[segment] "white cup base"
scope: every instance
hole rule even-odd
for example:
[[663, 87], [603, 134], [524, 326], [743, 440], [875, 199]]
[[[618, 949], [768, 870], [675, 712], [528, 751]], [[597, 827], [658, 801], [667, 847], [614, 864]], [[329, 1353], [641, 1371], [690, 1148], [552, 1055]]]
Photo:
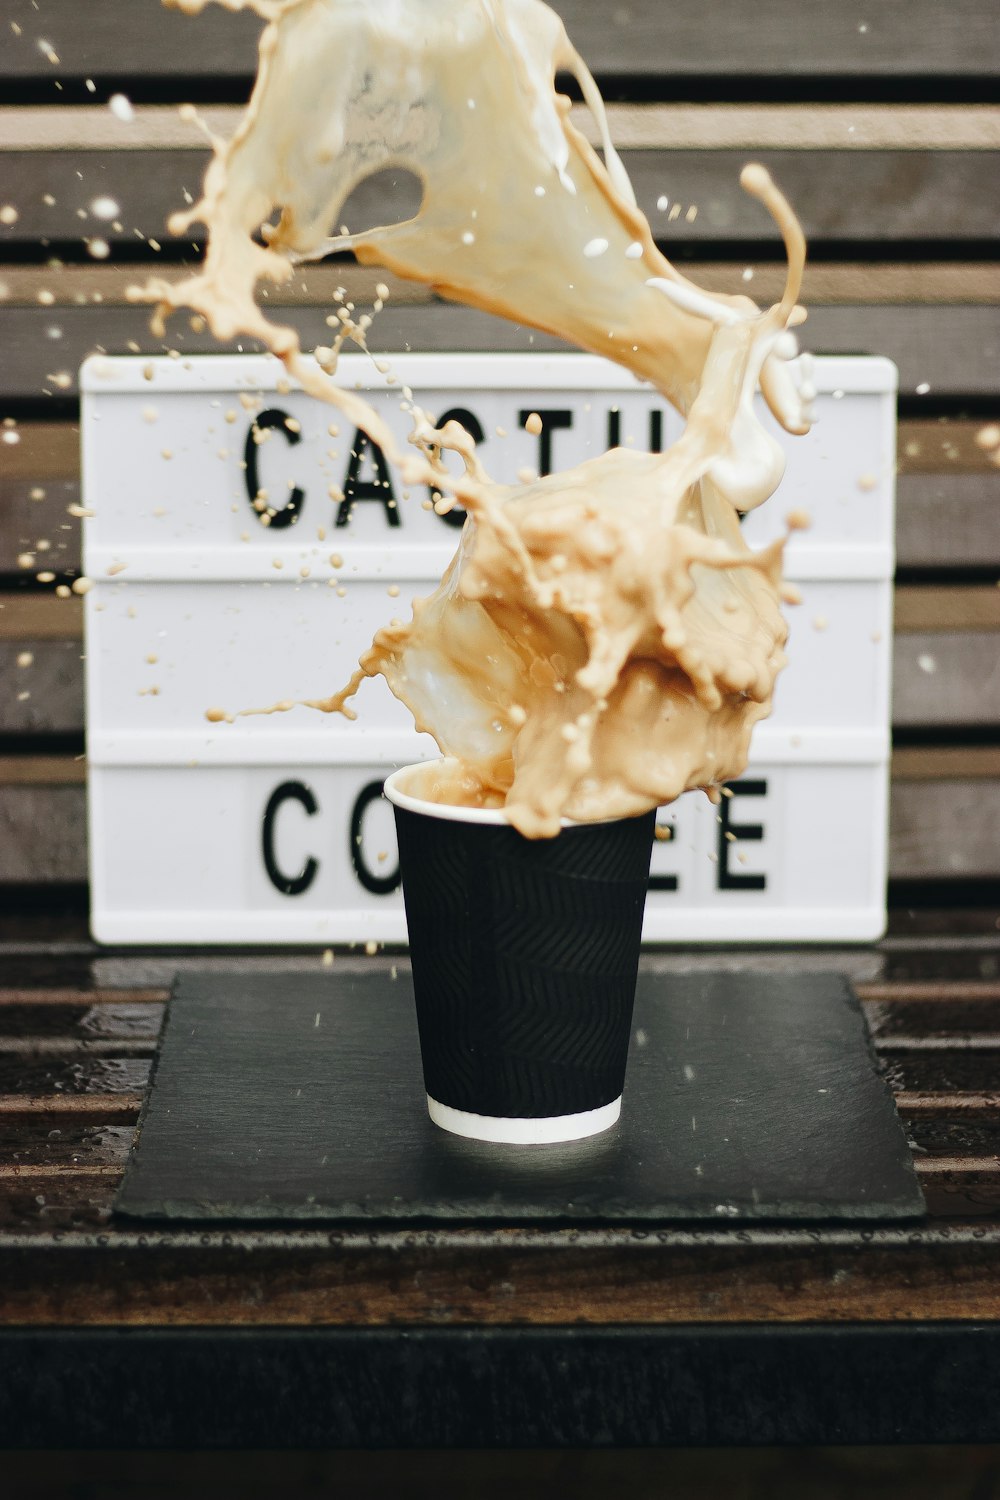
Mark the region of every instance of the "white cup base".
[[513, 1145], [532, 1145], [574, 1141], [595, 1135], [611, 1127], [620, 1117], [622, 1097], [593, 1110], [546, 1118], [493, 1117], [460, 1110], [440, 1103], [427, 1095], [428, 1113], [433, 1122], [450, 1133], [476, 1140]]

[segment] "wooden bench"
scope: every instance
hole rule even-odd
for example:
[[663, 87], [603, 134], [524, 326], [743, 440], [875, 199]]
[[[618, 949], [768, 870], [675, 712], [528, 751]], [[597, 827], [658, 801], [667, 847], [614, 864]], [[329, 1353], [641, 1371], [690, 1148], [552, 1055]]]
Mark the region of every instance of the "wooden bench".
[[[819, 351], [885, 353], [900, 365], [899, 517], [889, 939], [872, 950], [808, 956], [854, 973], [913, 1144], [932, 1219], [915, 1231], [484, 1232], [343, 1236], [317, 1231], [137, 1233], [110, 1218], [172, 974], [204, 958], [97, 951], [84, 932], [86, 853], [80, 605], [52, 593], [79, 568], [77, 366], [90, 350], [161, 350], [123, 289], [150, 269], [176, 275], [195, 250], [166, 236], [164, 217], [199, 182], [206, 152], [175, 106], [191, 98], [230, 124], [252, 76], [256, 22], [217, 10], [195, 21], [130, 0], [48, 1], [43, 12], [14, 0], [15, 34], [0, 49], [0, 198], [18, 213], [0, 226], [0, 768], [0, 1342], [10, 1404], [0, 1442], [29, 1445], [211, 1444], [223, 1431], [233, 1445], [652, 1443], [997, 1439], [996, 1321], [1000, 1313], [1000, 783], [1000, 470], [982, 432], [998, 415], [1000, 311], [996, 17], [988, 0], [886, 0], [810, 8], [785, 0], [764, 3], [556, 0], [610, 100], [614, 133], [663, 247], [710, 287], [744, 286], [766, 301], [780, 283], [780, 247], [735, 186], [739, 165], [754, 156], [771, 165], [801, 214], [811, 241], [805, 343]], [[526, 349], [527, 335], [397, 282], [378, 330], [386, 348]], [[314, 327], [331, 285], [369, 286], [371, 277], [340, 263], [313, 271], [280, 294], [294, 320]], [[603, 1429], [558, 1371], [582, 1369], [621, 1415]], [[779, 1394], [770, 1403], [730, 1401], [718, 1382], [727, 1368]], [[457, 1404], [399, 1396], [408, 1376], [426, 1393], [448, 1373]], [[88, 213], [98, 194], [121, 203], [121, 229]], [[104, 105], [114, 91], [132, 98], [136, 119], [124, 125]], [[745, 961], [782, 967], [803, 955], [760, 951]], [[185, 351], [212, 347], [185, 325], [172, 338]], [[142, 1372], [153, 1358], [164, 1383], [156, 1401]], [[309, 955], [268, 956], [280, 968], [316, 962]], [[89, 236], [107, 241], [107, 260], [87, 254]], [[117, 1397], [135, 1414], [123, 1433]], [[699, 1408], [683, 1388], [713, 1395]], [[663, 192], [681, 213], [656, 208]]]

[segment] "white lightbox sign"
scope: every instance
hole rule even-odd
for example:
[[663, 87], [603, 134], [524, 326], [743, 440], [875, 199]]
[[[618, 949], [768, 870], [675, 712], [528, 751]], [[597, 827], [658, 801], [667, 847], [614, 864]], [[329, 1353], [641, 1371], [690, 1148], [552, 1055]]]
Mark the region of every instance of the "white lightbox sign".
[[[85, 599], [92, 926], [106, 942], [306, 943], [406, 941], [392, 818], [377, 789], [391, 767], [438, 753], [379, 678], [362, 685], [356, 722], [307, 710], [210, 724], [204, 714], [327, 696], [347, 679], [376, 629], [434, 587], [455, 548], [462, 516], [439, 517], [422, 488], [406, 494], [379, 452], [337, 412], [305, 396], [270, 357], [221, 355], [184, 358], [96, 357], [83, 368], [84, 569], [96, 583]], [[789, 457], [780, 494], [744, 522], [748, 540], [760, 546], [780, 533], [788, 511], [806, 508], [814, 524], [789, 543], [785, 569], [804, 597], [791, 614], [790, 664], [779, 680], [774, 715], [755, 730], [752, 765], [718, 810], [694, 792], [661, 812], [644, 933], [648, 941], [871, 940], [884, 925], [891, 644], [896, 371], [883, 359], [827, 357], [815, 360], [819, 420], [808, 438], [788, 438], [765, 416]], [[399, 404], [403, 384], [437, 422], [454, 415], [473, 432], [491, 475], [512, 482], [520, 469], [564, 469], [614, 444], [664, 449], [680, 434], [681, 418], [619, 368], [589, 355], [410, 355], [388, 356], [393, 386], [361, 354], [342, 358], [339, 378], [369, 395], [402, 443], [412, 423]], [[540, 434], [524, 430], [532, 411], [542, 418]]]

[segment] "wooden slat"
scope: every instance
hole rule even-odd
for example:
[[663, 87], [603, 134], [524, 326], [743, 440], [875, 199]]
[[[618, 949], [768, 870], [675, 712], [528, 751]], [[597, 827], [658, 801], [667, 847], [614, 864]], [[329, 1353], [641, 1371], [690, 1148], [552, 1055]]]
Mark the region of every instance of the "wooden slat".
[[1000, 726], [1000, 637], [995, 633], [918, 632], [897, 634], [894, 643], [893, 680], [893, 722], [896, 727]]
[[[908, 305], [843, 305], [814, 307], [801, 337], [804, 346], [816, 353], [862, 353], [887, 355], [899, 366], [901, 394], [911, 394], [926, 384], [932, 397], [1000, 395], [1000, 309], [989, 306], [923, 306], [917, 317]], [[0, 308], [0, 326], [9, 357], [0, 368], [0, 397], [64, 396], [75, 392], [80, 361], [96, 349], [112, 353], [144, 352], [161, 353], [172, 347], [189, 354], [241, 348], [250, 353], [261, 346], [246, 338], [219, 344], [207, 330], [193, 331], [185, 317], [173, 318], [165, 341], [152, 336], [145, 307], [63, 308], [54, 319], [51, 309], [20, 307]], [[478, 311], [443, 302], [424, 305], [388, 305], [378, 318], [371, 342], [375, 350], [539, 350], [569, 347], [552, 338]], [[307, 349], [319, 341], [324, 331], [321, 313], [293, 305], [281, 317], [298, 330]], [[45, 336], [49, 326], [58, 326], [62, 335], [56, 344]]]
[[[954, 0], [944, 9], [932, 0], [880, 0], [876, 18], [865, 0], [842, 0], [835, 6], [814, 8], [805, 26], [797, 0], [762, 0], [750, 12], [740, 0], [716, 0], [709, 11], [700, 0], [674, 0], [666, 17], [660, 0], [635, 0], [609, 8], [603, 0], [554, 0], [574, 41], [596, 73], [672, 78], [720, 75], [788, 77], [844, 76], [849, 78], [946, 76], [989, 77], [996, 73], [996, 29], [990, 0]], [[137, 23], [134, 0], [92, 0], [83, 11], [73, 0], [48, 0], [42, 12], [26, 0], [14, 0], [8, 15], [22, 26], [22, 36], [0, 49], [0, 76], [27, 79], [172, 76], [182, 79], [223, 75], [247, 77], [254, 71], [259, 20], [250, 14], [234, 16], [212, 7], [195, 21], [151, 4]], [[60, 60], [50, 64], [37, 46], [40, 37], [50, 42]]]
[[[951, 751], [904, 751], [897, 760], [891, 803], [890, 874], [897, 879], [997, 878], [1000, 874], [1000, 769], [996, 750], [967, 749]], [[0, 883], [65, 881], [81, 882], [86, 879], [85, 789], [62, 778], [83, 778], [82, 763], [58, 758], [41, 764], [40, 772], [48, 781], [34, 781], [33, 757], [0, 762], [0, 774], [19, 778], [0, 784]]]
[[[966, 473], [901, 475], [897, 487], [897, 562], [900, 567], [1000, 566], [1000, 467], [991, 472], [980, 475]], [[905, 423], [900, 433], [905, 442]]]
[[[1000, 726], [1000, 638], [996, 632], [923, 632], [896, 636], [893, 675], [893, 723], [899, 727]], [[5, 617], [11, 606], [0, 614], [0, 698], [4, 702], [3, 721], [5, 733], [82, 732], [84, 725], [83, 660], [79, 641], [20, 640], [5, 643]], [[30, 666], [20, 665], [30, 655]]]
[[1000, 1092], [973, 1093], [965, 1092], [929, 1092], [901, 1091], [896, 1094], [896, 1104], [901, 1114], [908, 1119], [934, 1119], [952, 1115], [961, 1116], [999, 1118], [1000, 1114]]
[[[1000, 577], [1000, 468], [987, 473], [901, 474], [897, 483], [897, 561], [900, 568], [996, 567]], [[18, 559], [44, 538], [52, 545], [45, 561], [59, 573], [77, 570], [80, 562], [80, 522], [66, 508], [80, 504], [79, 480], [9, 480], [0, 473], [0, 574], [20, 572]], [[901, 425], [903, 441], [910, 424]], [[972, 649], [973, 642], [966, 640], [966, 649]]]
[[897, 633], [936, 631], [979, 631], [1000, 629], [1000, 589], [994, 586], [941, 587], [898, 587], [895, 592], [895, 629]]
[[955, 1003], [963, 1006], [981, 1001], [991, 1005], [1000, 1003], [1000, 981], [981, 979], [977, 980], [929, 979], [920, 978], [908, 980], [859, 981], [854, 986], [857, 997], [865, 1004], [891, 1003], [898, 1006]]
[[122, 1039], [85, 1041], [75, 1037], [41, 1037], [33, 1036], [0, 1037], [0, 1058], [30, 1058], [34, 1060], [49, 1058], [79, 1058], [85, 1056], [114, 1059], [151, 1057], [155, 1046], [155, 1039]]
[[[612, 140], [620, 151], [720, 150], [867, 151], [997, 150], [1000, 146], [1000, 119], [990, 105], [868, 104], [856, 101], [830, 104], [606, 104]], [[55, 105], [0, 107], [0, 137], [9, 151], [142, 151], [205, 150], [201, 128], [171, 106], [140, 106], [125, 123], [101, 105], [73, 106]], [[200, 120], [214, 136], [232, 138], [244, 114], [242, 106], [206, 106], [199, 109]], [[571, 122], [595, 148], [601, 145], [600, 131], [588, 110], [578, 105], [571, 110]]]
[[2, 639], [4, 627], [3, 616], [0, 612], [0, 700], [3, 704], [2, 725], [4, 733], [81, 732], [84, 720], [83, 668], [80, 642], [71, 640], [8, 644]]
[[938, 418], [908, 420], [900, 425], [897, 458], [900, 475], [975, 474], [996, 476], [998, 466], [980, 440], [985, 423], [979, 421]]
[[[791, 200], [810, 240], [851, 241], [860, 248], [885, 240], [940, 242], [945, 233], [956, 255], [962, 242], [984, 242], [1000, 231], [1000, 207], [992, 190], [998, 168], [995, 150], [761, 150], [752, 153], [770, 169]], [[0, 150], [0, 169], [6, 197], [20, 215], [14, 224], [0, 227], [0, 245], [44, 238], [76, 241], [93, 234], [113, 245], [135, 244], [137, 235], [163, 240], [168, 216], [189, 194], [197, 195], [208, 158], [205, 149], [89, 149], [78, 139], [74, 150]], [[670, 245], [713, 243], [778, 246], [770, 218], [741, 191], [738, 181], [748, 150], [643, 150], [622, 152], [640, 204], [657, 235]], [[348, 219], [355, 229], [393, 221], [413, 211], [412, 183], [401, 173], [394, 191], [387, 190], [385, 176], [362, 183], [352, 195]], [[121, 205], [121, 219], [109, 223], [89, 216], [89, 206], [97, 196], [109, 196]], [[682, 210], [674, 220], [656, 206], [663, 194]], [[184, 242], [198, 242], [201, 231], [192, 227]]]
[[0, 1179], [16, 1177], [25, 1178], [45, 1174], [51, 1177], [61, 1173], [74, 1176], [100, 1169], [122, 1176], [134, 1132], [130, 1126], [70, 1122], [61, 1116], [61, 1126], [52, 1128], [48, 1119], [15, 1123], [0, 1118]]
[[59, 599], [50, 591], [45, 592], [0, 594], [0, 638], [7, 641], [23, 642], [80, 640], [82, 633], [82, 602], [79, 598]]
[[[87, 879], [86, 848], [86, 811], [84, 787], [77, 785], [22, 785], [0, 786], [0, 884], [15, 884], [58, 881], [80, 883]], [[66, 765], [76, 770], [75, 764], [69, 760]]]
[[[900, 475], [944, 475], [952, 477], [979, 475], [992, 481], [999, 472], [988, 451], [976, 440], [986, 424], [980, 420], [950, 419], [908, 419], [900, 425], [898, 458]], [[75, 480], [79, 470], [79, 428], [75, 423], [53, 422], [25, 422], [17, 425], [18, 443], [4, 446], [0, 483], [25, 482], [33, 485], [54, 479]]]
[[46, 986], [22, 987], [0, 987], [0, 1025], [9, 1030], [6, 1018], [8, 1011], [30, 1006], [45, 1010], [58, 1011], [65, 1007], [76, 1008], [85, 1005], [89, 1010], [106, 1006], [115, 1012], [136, 1006], [164, 1006], [169, 998], [169, 989], [162, 987], [131, 987], [127, 989], [105, 986]]
[[[993, 586], [958, 586], [945, 587], [909, 586], [897, 588], [895, 592], [896, 632], [986, 632], [1000, 629], [1000, 589]], [[0, 638], [16, 641], [78, 639], [82, 628], [81, 602], [78, 598], [58, 599], [50, 592], [0, 595]]]
[[75, 479], [79, 470], [79, 427], [74, 423], [48, 423], [22, 423], [16, 426], [17, 442], [4, 442], [2, 472], [3, 482], [27, 481], [33, 485], [41, 479]]
[[0, 756], [0, 787], [21, 787], [28, 788], [73, 786], [82, 785], [86, 778], [83, 756], [49, 755], [28, 756]]
[[[899, 433], [901, 471], [897, 488], [897, 554], [900, 567], [1000, 566], [1000, 470], [974, 440], [983, 423], [949, 421], [945, 423], [904, 421]], [[44, 538], [52, 544], [49, 556], [57, 572], [78, 568], [80, 551], [80, 523], [66, 508], [80, 503], [78, 468], [79, 433], [69, 424], [23, 423], [18, 429], [22, 443], [4, 451], [4, 465], [0, 472], [0, 574], [19, 572], [18, 558]], [[914, 472], [912, 465], [937, 463], [938, 472]], [[65, 468], [72, 463], [72, 477], [53, 477], [53, 471]], [[19, 473], [8, 473], [7, 456], [12, 454]]]
[[147, 1058], [128, 1057], [110, 1058], [80, 1052], [75, 1058], [29, 1058], [0, 1055], [0, 1098], [21, 1098], [32, 1099], [59, 1094], [68, 1099], [88, 1097], [103, 1100], [104, 1105], [127, 1098], [130, 1107], [134, 1096], [140, 1095], [148, 1083], [150, 1064]]
[[1000, 1050], [957, 1048], [942, 1048], [929, 1051], [916, 1051], [885, 1054], [882, 1059], [886, 1079], [896, 1094], [937, 1094], [965, 1093], [975, 1095], [987, 1095], [993, 1092], [1000, 1073]]
[[33, 1095], [0, 1095], [0, 1121], [9, 1124], [22, 1119], [32, 1121], [39, 1118], [76, 1121], [92, 1121], [96, 1119], [108, 1124], [131, 1124], [137, 1119], [142, 1103], [142, 1093], [74, 1095], [57, 1093]]
[[[823, 1322], [863, 1319], [980, 1319], [1000, 1314], [996, 1274], [999, 1242], [993, 1233], [949, 1232], [843, 1232], [824, 1243], [819, 1231], [746, 1232], [740, 1237], [684, 1232], [633, 1240], [627, 1231], [544, 1236], [527, 1232], [338, 1235], [332, 1252], [328, 1235], [283, 1235], [272, 1250], [263, 1236], [175, 1233], [167, 1239], [147, 1229], [141, 1255], [135, 1253], [135, 1236], [112, 1230], [97, 1237], [65, 1236], [58, 1252], [40, 1247], [29, 1254], [0, 1246], [4, 1286], [2, 1320], [20, 1324], [221, 1326], [350, 1324], [354, 1326], [548, 1324]], [[94, 1184], [77, 1180], [77, 1192], [95, 1202]]]
[[[953, 304], [994, 305], [1000, 302], [1000, 264], [988, 261], [904, 261], [888, 263], [844, 262], [807, 262], [801, 300], [808, 306], [874, 303], [894, 305]], [[103, 308], [127, 305], [127, 290], [148, 274], [145, 264], [67, 264], [56, 266], [0, 265], [0, 303], [8, 306], [47, 307], [53, 320], [62, 307], [90, 305]], [[350, 301], [372, 301], [377, 281], [388, 287], [387, 304], [425, 305], [437, 301], [431, 290], [382, 270], [361, 267], [349, 260], [301, 267], [285, 285], [263, 288], [269, 306], [325, 306], [339, 287]], [[746, 261], [705, 261], [685, 260], [684, 273], [712, 292], [747, 292], [764, 305], [780, 299], [785, 277], [783, 264], [766, 262], [749, 268], [753, 274], [748, 282]], [[155, 267], [158, 278], [175, 283], [189, 273], [182, 267], [166, 264]]]
[[141, 1044], [149, 1050], [155, 1046], [163, 1017], [163, 1004], [120, 1002], [90, 1002], [84, 997], [79, 997], [75, 1005], [62, 1003], [42, 1005], [36, 1001], [25, 1005], [0, 1000], [0, 1045], [16, 1043], [10, 1050], [37, 1041], [81, 1044], [88, 1046], [96, 1042], [112, 1044]]

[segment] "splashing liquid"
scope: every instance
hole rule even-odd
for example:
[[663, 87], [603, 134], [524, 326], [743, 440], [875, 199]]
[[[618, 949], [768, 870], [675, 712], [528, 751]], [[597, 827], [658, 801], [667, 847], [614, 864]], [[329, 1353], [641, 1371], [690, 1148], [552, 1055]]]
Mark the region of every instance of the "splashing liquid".
[[[741, 539], [738, 515], [769, 498], [782, 477], [783, 455], [751, 410], [758, 384], [777, 419], [792, 433], [809, 430], [811, 389], [790, 373], [805, 245], [794, 215], [762, 166], [747, 166], [740, 181], [778, 221], [789, 259], [782, 302], [762, 313], [747, 297], [710, 295], [685, 278], [658, 251], [612, 143], [599, 91], [555, 13], [537, 0], [221, 0], [228, 9], [252, 8], [265, 19], [257, 81], [245, 116], [231, 142], [215, 141], [201, 201], [169, 225], [177, 233], [199, 220], [209, 229], [204, 270], [179, 284], [153, 282], [133, 295], [159, 303], [154, 326], [180, 306], [199, 312], [220, 339], [249, 335], [264, 342], [308, 392], [338, 407], [401, 467], [405, 483], [428, 483], [469, 512], [456, 555], [436, 593], [415, 603], [412, 621], [381, 630], [346, 688], [312, 706], [354, 716], [348, 702], [366, 676], [381, 673], [453, 763], [420, 790], [440, 800], [504, 807], [511, 822], [528, 837], [552, 836], [564, 817], [595, 820], [638, 813], [698, 786], [711, 794], [745, 768], [753, 724], [768, 713], [788, 631], [779, 609], [781, 545], [754, 554]], [[334, 346], [307, 358], [295, 330], [266, 318], [255, 298], [259, 281], [285, 282], [297, 264], [344, 250], [459, 302], [547, 331], [614, 360], [657, 388], [687, 419], [682, 437], [662, 455], [615, 450], [533, 483], [505, 487], [489, 480], [466, 433], [454, 422], [437, 431], [415, 406], [410, 447], [402, 450], [370, 405], [334, 379], [337, 351], [348, 337], [365, 347], [365, 326], [344, 319]], [[423, 186], [420, 210], [408, 221], [355, 234], [331, 233], [357, 183], [385, 168], [410, 170]], [[572, 73], [597, 124], [603, 160], [571, 123], [569, 100], [555, 90], [557, 71]], [[461, 455], [464, 472], [453, 476], [442, 461], [445, 448]], [[197, 13], [209, 0], [175, 0], [178, 9]]]

